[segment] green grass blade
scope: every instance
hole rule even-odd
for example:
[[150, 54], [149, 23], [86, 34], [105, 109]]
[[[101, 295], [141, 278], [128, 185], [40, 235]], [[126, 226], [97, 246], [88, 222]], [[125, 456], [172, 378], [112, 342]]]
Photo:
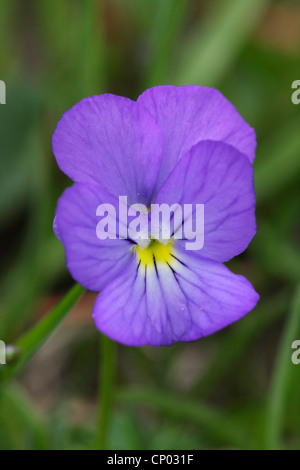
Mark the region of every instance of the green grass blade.
[[202, 85], [211, 86], [216, 85], [232, 65], [243, 46], [262, 16], [271, 0], [226, 0], [215, 3], [211, 16], [204, 27], [200, 26], [192, 34], [183, 47], [182, 54], [178, 59], [177, 66], [177, 72], [172, 82], [177, 85], [185, 85], [193, 83], [198, 83]]
[[275, 362], [273, 378], [271, 382], [271, 387], [269, 397], [269, 403], [267, 411], [266, 434], [266, 449], [277, 450], [281, 448], [281, 438], [284, 422], [284, 413], [286, 405], [286, 391], [288, 386], [290, 374], [295, 366], [291, 360], [292, 349], [291, 348], [292, 342], [298, 337], [300, 330], [300, 285], [299, 283], [294, 300], [281, 341], [277, 358]]
[[103, 16], [104, 14], [103, 1], [95, 0], [87, 0], [81, 4], [83, 8], [82, 14], [83, 16], [81, 23], [82, 33], [82, 53], [81, 76], [81, 84], [80, 86], [83, 96], [89, 96], [105, 92], [106, 80], [105, 53], [104, 30], [104, 24]]
[[185, 15], [185, 11], [188, 3], [187, 0], [166, 0], [162, 2], [159, 2], [153, 29], [152, 33], [151, 50], [151, 57], [148, 66], [146, 70], [145, 87], [146, 88], [165, 83], [167, 71], [169, 69], [170, 53], [178, 35], [178, 31]]
[[51, 438], [47, 423], [42, 413], [40, 413], [33, 402], [23, 389], [16, 384], [11, 384], [2, 388], [0, 392], [0, 413], [1, 427], [5, 427], [5, 442], [12, 450], [26, 450], [27, 446], [40, 450], [49, 450], [52, 446]]
[[94, 448], [100, 450], [104, 450], [108, 448], [108, 437], [110, 429], [114, 403], [114, 396], [116, 376], [116, 367], [117, 363], [116, 356], [116, 343], [109, 338], [101, 334], [100, 343], [100, 374], [98, 398], [99, 402], [98, 413], [98, 419], [96, 437]]
[[14, 363], [10, 365], [1, 366], [2, 377], [2, 381], [12, 377], [24, 366], [33, 355], [45, 342], [63, 320], [77, 302], [85, 290], [81, 285], [75, 284], [74, 286], [60, 302], [49, 312], [45, 318], [44, 318], [18, 341], [16, 342], [15, 346], [21, 350], [21, 354], [18, 360]]

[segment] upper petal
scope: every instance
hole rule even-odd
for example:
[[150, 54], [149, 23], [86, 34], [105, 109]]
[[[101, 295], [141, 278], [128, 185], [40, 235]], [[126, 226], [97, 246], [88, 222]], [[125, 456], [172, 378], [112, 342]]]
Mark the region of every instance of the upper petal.
[[83, 183], [97, 183], [112, 194], [116, 196], [128, 196], [130, 205], [137, 202], [149, 205], [160, 166], [162, 154], [162, 138], [160, 129], [151, 115], [142, 105], [125, 98], [109, 94], [84, 99], [64, 114], [58, 124], [53, 136], [53, 151], [60, 169], [76, 182]]
[[117, 208], [118, 200], [112, 196], [108, 194], [98, 186], [90, 184], [75, 184], [73, 187], [66, 189], [58, 201], [55, 222], [55, 231], [58, 237], [63, 244], [65, 251], [67, 266], [73, 278], [85, 287], [90, 290], [98, 292], [125, 267], [132, 257], [132, 245], [128, 240], [120, 239], [110, 239], [100, 240], [97, 236], [96, 230], [99, 219], [96, 215], [96, 209], [101, 204], [109, 204]]
[[192, 341], [213, 333], [237, 320], [254, 308], [259, 297], [249, 282], [242, 276], [233, 274], [223, 265], [214, 261], [205, 259], [194, 253], [186, 253], [178, 247], [170, 264], [158, 263], [153, 267], [139, 265], [137, 259], [133, 258], [128, 265], [99, 295], [93, 308], [93, 317], [98, 329], [111, 338], [126, 345], [137, 346], [151, 345], [155, 346], [170, 345], [175, 342], [182, 341]]
[[[183, 157], [165, 182], [156, 198], [155, 203], [160, 204], [165, 203], [171, 205], [176, 202], [182, 206], [183, 218], [185, 213], [184, 204], [192, 204], [193, 210], [192, 215], [195, 224], [195, 212], [196, 204], [204, 204], [204, 244], [200, 251], [200, 255], [222, 262], [227, 261], [245, 250], [256, 232], [255, 209], [255, 196], [252, 166], [246, 157], [233, 147], [222, 142], [204, 141], [191, 148], [193, 149]], [[186, 239], [180, 243], [185, 244]]]
[[164, 150], [164, 155], [159, 176], [158, 189], [172, 170], [180, 158], [196, 144], [203, 140], [210, 140], [223, 141], [230, 144], [246, 155], [252, 164], [255, 157], [256, 141], [255, 131], [247, 124], [234, 107], [219, 91], [215, 89], [192, 85], [178, 87], [168, 85], [164, 86], [158, 86], [147, 90], [138, 98], [138, 102], [147, 107], [161, 128], [163, 136]]

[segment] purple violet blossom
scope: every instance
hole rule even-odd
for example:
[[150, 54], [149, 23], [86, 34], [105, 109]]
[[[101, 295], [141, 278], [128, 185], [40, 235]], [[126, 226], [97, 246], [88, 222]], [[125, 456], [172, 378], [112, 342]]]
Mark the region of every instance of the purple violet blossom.
[[[223, 263], [244, 251], [256, 232], [255, 213], [255, 199], [252, 163], [255, 157], [256, 140], [254, 131], [242, 118], [231, 103], [217, 90], [198, 86], [159, 86], [145, 91], [136, 102], [126, 98], [107, 94], [84, 99], [63, 115], [53, 136], [53, 149], [59, 168], [76, 183], [59, 198], [54, 226], [55, 233], [64, 245], [67, 266], [74, 279], [89, 290], [100, 292], [93, 308], [93, 318], [98, 329], [116, 341], [133, 346], [151, 345], [155, 346], [170, 345], [179, 341], [193, 341], [210, 334], [238, 320], [255, 307], [259, 297], [247, 279], [240, 275], [233, 274]], [[204, 247], [197, 251], [187, 251], [182, 240], [170, 239], [167, 244], [155, 239], [146, 247], [133, 244], [130, 239], [100, 240], [96, 235], [97, 218], [96, 211], [99, 204], [109, 203], [117, 207], [119, 196], [127, 196], [129, 205], [140, 203], [150, 207], [151, 203], [205, 204]]]

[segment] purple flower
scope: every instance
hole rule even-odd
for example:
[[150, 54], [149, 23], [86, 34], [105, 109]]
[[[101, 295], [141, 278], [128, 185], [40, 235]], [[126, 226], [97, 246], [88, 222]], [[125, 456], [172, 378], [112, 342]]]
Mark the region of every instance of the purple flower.
[[[53, 149], [59, 168], [76, 183], [59, 198], [54, 227], [55, 233], [64, 245], [67, 265], [74, 279], [90, 290], [100, 292], [93, 309], [93, 317], [98, 329], [111, 338], [128, 345], [168, 345], [180, 341], [192, 341], [212, 333], [239, 319], [255, 307], [259, 297], [247, 279], [230, 271], [223, 263], [244, 251], [256, 232], [255, 213], [255, 200], [252, 163], [255, 157], [256, 140], [255, 133], [218, 90], [195, 86], [178, 87], [160, 86], [145, 91], [135, 102], [123, 97], [107, 94], [84, 99], [63, 115], [53, 136]], [[96, 233], [98, 218], [95, 211], [100, 204], [108, 203], [118, 207], [118, 196], [127, 196], [129, 205], [141, 203], [149, 207], [153, 203], [205, 204], [204, 247], [197, 251], [186, 251], [183, 240], [170, 240], [166, 243], [155, 239], [145, 248], [128, 239], [98, 240]]]

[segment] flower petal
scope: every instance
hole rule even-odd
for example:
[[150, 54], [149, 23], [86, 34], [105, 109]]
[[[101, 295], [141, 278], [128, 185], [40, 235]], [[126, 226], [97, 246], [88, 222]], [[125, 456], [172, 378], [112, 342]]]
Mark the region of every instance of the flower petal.
[[57, 224], [57, 219], [55, 215], [53, 222], [53, 229], [55, 236], [59, 239], [57, 240], [62, 241], [60, 236]]
[[168, 345], [180, 341], [191, 341], [210, 334], [239, 319], [256, 306], [258, 296], [251, 285], [244, 277], [231, 273], [223, 264], [205, 259], [192, 252], [186, 253], [179, 248], [175, 250], [174, 256], [169, 264], [157, 263], [155, 268], [138, 264], [137, 258], [133, 258], [123, 272], [110, 283], [106, 287], [99, 295], [93, 308], [93, 317], [98, 329], [111, 338], [124, 344], [134, 346], [150, 345], [155, 346]]
[[73, 278], [85, 287], [90, 290], [99, 292], [107, 283], [123, 270], [132, 257], [132, 244], [128, 240], [120, 239], [110, 239], [100, 240], [97, 236], [96, 230], [99, 219], [96, 215], [96, 209], [101, 204], [111, 204], [117, 208], [118, 200], [108, 194], [98, 186], [89, 184], [75, 184], [74, 186], [65, 190], [58, 203], [55, 221], [56, 232], [64, 246], [66, 258], [67, 266]]
[[160, 129], [148, 111], [142, 105], [125, 98], [109, 94], [84, 99], [64, 114], [58, 124], [53, 137], [53, 151], [60, 169], [76, 182], [81, 183], [97, 183], [116, 197], [120, 196], [128, 196], [130, 204], [138, 202], [148, 205], [151, 201], [153, 189], [155, 185], [160, 166], [162, 153], [162, 138]]
[[222, 262], [227, 261], [245, 250], [256, 232], [255, 211], [255, 197], [253, 177], [253, 169], [247, 158], [232, 146], [221, 142], [203, 141], [192, 148], [192, 150], [181, 159], [161, 189], [155, 202], [159, 204], [165, 203], [170, 205], [174, 203], [185, 204], [193, 204], [193, 218], [195, 218], [195, 204], [204, 204], [204, 245], [200, 252], [201, 256], [213, 259]]
[[256, 141], [255, 131], [247, 124], [234, 107], [218, 90], [194, 85], [176, 87], [168, 85], [166, 86], [158, 86], [147, 90], [138, 98], [138, 102], [144, 105], [150, 111], [162, 130], [164, 142], [164, 153], [157, 187], [159, 188], [172, 170], [180, 158], [196, 144], [203, 140], [210, 140], [223, 141], [230, 144], [246, 155], [252, 163], [255, 157]]

